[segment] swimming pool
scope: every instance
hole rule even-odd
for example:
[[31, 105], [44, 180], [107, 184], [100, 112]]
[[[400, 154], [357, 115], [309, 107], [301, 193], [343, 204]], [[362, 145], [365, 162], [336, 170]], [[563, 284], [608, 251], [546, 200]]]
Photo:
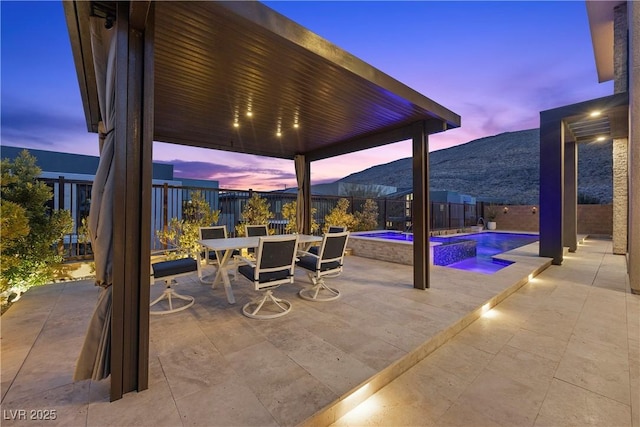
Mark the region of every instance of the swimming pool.
[[[430, 238], [432, 264], [482, 273], [491, 274], [513, 263], [494, 256], [540, 240], [538, 235], [521, 233], [484, 232], [470, 234], [450, 236], [435, 236]], [[413, 235], [409, 233], [404, 233], [392, 231], [381, 231], [379, 232], [351, 233], [350, 240], [360, 249], [354, 254], [367, 257], [408, 264], [412, 264], [412, 249]], [[359, 238], [366, 241], [365, 245], [358, 242]], [[388, 254], [399, 259], [389, 259]]]

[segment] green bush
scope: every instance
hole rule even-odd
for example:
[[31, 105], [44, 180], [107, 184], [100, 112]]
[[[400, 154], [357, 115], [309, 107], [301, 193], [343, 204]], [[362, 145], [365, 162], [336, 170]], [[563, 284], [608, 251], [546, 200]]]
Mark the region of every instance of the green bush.
[[194, 191], [191, 195], [191, 199], [185, 202], [183, 206], [182, 219], [174, 218], [171, 219], [166, 230], [160, 230], [156, 233], [160, 242], [167, 246], [171, 251], [167, 251], [167, 255], [170, 259], [187, 257], [188, 256], [195, 258], [197, 253], [200, 249], [199, 238], [199, 228], [211, 226], [217, 224], [220, 214], [220, 210], [212, 210], [209, 204], [200, 191]]
[[245, 236], [245, 225], [257, 225], [268, 224], [269, 220], [273, 218], [274, 214], [270, 210], [270, 204], [268, 204], [266, 199], [261, 197], [258, 193], [253, 193], [245, 205], [241, 214], [242, 222], [235, 227], [235, 232], [237, 237]]
[[0, 206], [2, 221], [2, 231], [0, 247], [0, 293], [3, 304], [18, 297], [31, 287], [44, 284], [51, 281], [55, 276], [55, 271], [59, 270], [63, 260], [57, 248], [64, 235], [72, 231], [72, 219], [68, 211], [61, 210], [52, 212], [46, 205], [53, 197], [52, 190], [44, 182], [37, 180], [42, 171], [36, 164], [36, 158], [30, 155], [26, 149], [13, 162], [7, 159], [1, 161]]
[[353, 214], [347, 212], [349, 205], [349, 201], [343, 198], [339, 199], [337, 204], [325, 217], [325, 222], [323, 228], [323, 233], [327, 232], [330, 226], [342, 226], [347, 227], [348, 230], [352, 230], [355, 224], [355, 218]]
[[[284, 219], [288, 221], [285, 227], [285, 232], [289, 233], [293, 233], [297, 232], [297, 220], [296, 216], [297, 212], [297, 201], [293, 201], [282, 206], [282, 215]], [[311, 234], [318, 230], [319, 226], [315, 220], [315, 216], [317, 209], [313, 208], [311, 210]]]
[[367, 198], [363, 206], [362, 211], [358, 211], [354, 213], [354, 226], [353, 231], [365, 231], [374, 230], [378, 228], [378, 204], [373, 200]]

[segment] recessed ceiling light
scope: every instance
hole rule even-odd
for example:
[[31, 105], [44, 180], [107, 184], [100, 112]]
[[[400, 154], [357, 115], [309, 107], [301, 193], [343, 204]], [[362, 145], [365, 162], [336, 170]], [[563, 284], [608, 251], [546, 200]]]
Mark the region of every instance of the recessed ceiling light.
[[597, 117], [601, 115], [601, 111], [597, 110], [593, 111], [590, 114], [591, 117]]
[[596, 141], [604, 141], [606, 138], [604, 136], [600, 136], [596, 138]]
[[233, 125], [234, 127], [238, 128], [239, 127], [239, 123], [238, 122], [234, 122]]

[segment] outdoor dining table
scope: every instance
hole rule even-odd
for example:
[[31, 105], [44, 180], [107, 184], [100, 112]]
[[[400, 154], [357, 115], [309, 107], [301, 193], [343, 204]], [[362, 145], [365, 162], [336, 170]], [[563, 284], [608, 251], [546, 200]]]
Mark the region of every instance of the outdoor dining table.
[[[236, 303], [232, 290], [228, 274], [233, 253], [236, 249], [240, 250], [246, 248], [258, 248], [260, 236], [253, 236], [251, 237], [241, 237], [198, 240], [200, 244], [215, 252], [218, 260], [218, 268], [214, 280], [210, 283], [213, 289], [221, 280], [224, 286], [227, 299], [230, 304]], [[322, 242], [322, 237], [312, 235], [298, 234], [298, 243], [302, 246], [302, 250], [307, 251], [314, 243]]]

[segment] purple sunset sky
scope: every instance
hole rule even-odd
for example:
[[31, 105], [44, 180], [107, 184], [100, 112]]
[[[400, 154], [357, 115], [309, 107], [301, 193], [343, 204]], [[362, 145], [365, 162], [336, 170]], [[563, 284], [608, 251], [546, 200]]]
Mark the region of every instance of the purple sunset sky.
[[[539, 127], [539, 111], [612, 94], [612, 82], [598, 84], [585, 5], [583, 1], [508, 2], [417, 2], [291, 2], [266, 2], [267, 5], [414, 89], [462, 116], [462, 127], [429, 137], [430, 151], [438, 150], [495, 134]], [[78, 86], [61, 2], [1, 2], [1, 133], [3, 145], [94, 155], [98, 155], [97, 136], [86, 131]], [[222, 188], [249, 188], [265, 190], [296, 186], [293, 161], [154, 143], [154, 160], [173, 163], [175, 176], [218, 180]], [[411, 156], [410, 142], [401, 142], [392, 145], [312, 163], [312, 183], [330, 182], [371, 166]]]

